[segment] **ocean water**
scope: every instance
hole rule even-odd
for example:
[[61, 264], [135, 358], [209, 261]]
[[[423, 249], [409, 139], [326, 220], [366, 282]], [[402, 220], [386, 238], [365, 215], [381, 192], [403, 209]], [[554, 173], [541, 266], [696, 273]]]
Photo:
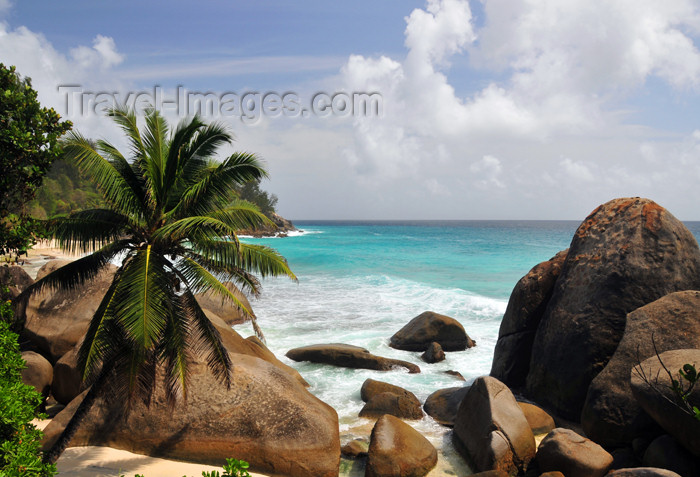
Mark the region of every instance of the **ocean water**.
[[[535, 265], [568, 247], [579, 221], [466, 221], [422, 222], [300, 222], [295, 225], [303, 231], [285, 238], [243, 239], [273, 247], [285, 256], [298, 278], [298, 284], [286, 279], [265, 279], [262, 296], [252, 304], [271, 350], [281, 359], [298, 370], [311, 385], [310, 391], [338, 411], [342, 443], [356, 437], [369, 437], [373, 421], [357, 417], [363, 403], [360, 398], [360, 387], [367, 377], [389, 382], [411, 390], [423, 402], [435, 390], [469, 384], [477, 377], [489, 373], [499, 327], [510, 294], [517, 281]], [[420, 353], [395, 350], [388, 346], [388, 339], [414, 317], [426, 310], [448, 315], [460, 321], [477, 346], [461, 352], [448, 352], [446, 361], [427, 365], [420, 358]], [[402, 369], [386, 372], [349, 369], [319, 364], [293, 362], [284, 356], [289, 349], [318, 343], [343, 343], [361, 346], [378, 355], [413, 362], [421, 367], [421, 374], [410, 374]], [[426, 417], [410, 424], [427, 436], [440, 451], [440, 467], [430, 475], [465, 475], [469, 472], [452, 447], [449, 430]], [[447, 374], [447, 370], [456, 370], [464, 376], [466, 384]], [[700, 233], [700, 222], [686, 224], [697, 237]], [[242, 335], [253, 334], [250, 325], [235, 327]], [[363, 475], [350, 469], [342, 475]]]
[[[469, 383], [479, 376], [489, 373], [500, 322], [513, 286], [533, 266], [568, 246], [578, 222], [488, 221], [450, 222], [300, 222], [296, 224], [303, 232], [284, 238], [244, 239], [274, 247], [284, 255], [298, 278], [298, 284], [286, 279], [266, 279], [263, 283], [263, 295], [252, 304], [270, 348], [278, 357], [298, 370], [311, 385], [310, 391], [335, 408], [339, 416], [342, 442], [370, 434], [372, 421], [357, 417], [363, 403], [360, 398], [360, 387], [367, 377], [390, 382], [412, 391], [422, 402], [435, 390], [467, 384], [444, 372], [450, 370], [459, 371]], [[445, 361], [434, 364], [423, 363], [419, 353], [394, 350], [388, 346], [388, 339], [414, 317], [426, 310], [448, 315], [460, 321], [477, 346], [462, 352], [449, 352]], [[422, 367], [420, 375], [401, 370], [387, 372], [349, 369], [318, 364], [294, 362], [283, 356], [289, 349], [319, 343], [343, 343], [361, 346], [378, 355], [412, 362]], [[440, 474], [465, 473], [464, 465], [454, 454], [447, 429], [428, 417], [411, 423], [442, 450]], [[253, 333], [248, 324], [235, 328], [243, 334]]]

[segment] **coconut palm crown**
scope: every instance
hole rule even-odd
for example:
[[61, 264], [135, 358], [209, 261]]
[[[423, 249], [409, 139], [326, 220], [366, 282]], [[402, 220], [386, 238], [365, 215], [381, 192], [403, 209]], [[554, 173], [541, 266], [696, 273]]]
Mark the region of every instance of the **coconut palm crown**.
[[253, 323], [256, 333], [261, 334], [252, 313], [223, 282], [229, 282], [255, 296], [261, 291], [257, 276], [294, 276], [283, 257], [268, 247], [238, 242], [236, 230], [255, 228], [270, 222], [254, 205], [237, 199], [233, 186], [267, 176], [260, 162], [253, 154], [235, 153], [218, 163], [212, 159], [218, 148], [232, 143], [232, 135], [220, 123], [205, 124], [197, 117], [183, 121], [171, 131], [163, 117], [155, 110], [147, 111], [144, 130], [139, 130], [135, 113], [125, 108], [115, 108], [108, 113], [126, 134], [129, 150], [126, 155], [104, 140], [93, 142], [74, 131], [63, 142], [65, 159], [74, 162], [97, 186], [110, 208], [85, 210], [49, 221], [49, 230], [62, 249], [87, 255], [49, 274], [25, 291], [26, 295], [45, 289], [76, 288], [94, 277], [112, 261], [121, 262], [112, 282], [92, 319], [79, 352], [78, 365], [86, 384], [94, 383], [108, 371], [110, 381], [129, 402], [135, 396], [149, 400], [162, 377], [167, 400], [172, 404], [180, 397], [186, 398], [189, 369], [194, 356], [203, 356], [214, 375], [229, 387], [232, 363], [218, 332], [196, 302], [195, 293], [210, 291], [239, 308]]

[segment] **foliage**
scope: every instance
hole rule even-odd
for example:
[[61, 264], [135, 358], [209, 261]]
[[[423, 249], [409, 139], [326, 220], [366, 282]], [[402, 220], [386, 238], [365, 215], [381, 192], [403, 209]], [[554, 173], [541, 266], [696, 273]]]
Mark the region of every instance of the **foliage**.
[[73, 126], [69, 121], [60, 121], [60, 116], [52, 109], [42, 108], [29, 78], [20, 78], [13, 66], [8, 68], [0, 62], [0, 218], [0, 254], [10, 253], [19, 254], [31, 243], [36, 222], [29, 219], [24, 205], [33, 198], [51, 164], [60, 154], [59, 138]]
[[253, 204], [235, 199], [234, 186], [267, 176], [254, 154], [235, 153], [219, 163], [211, 159], [218, 148], [231, 143], [233, 136], [220, 124], [205, 124], [197, 117], [182, 121], [173, 131], [155, 109], [147, 113], [143, 130], [139, 130], [135, 113], [126, 109], [114, 109], [109, 114], [126, 134], [130, 149], [127, 157], [106, 141], [92, 142], [76, 132], [70, 133], [63, 143], [66, 161], [74, 163], [98, 188], [109, 208], [83, 210], [48, 221], [49, 230], [61, 249], [89, 254], [58, 269], [25, 289], [16, 301], [25, 305], [31, 294], [48, 288], [74, 290], [96, 275], [114, 259], [122, 261], [113, 281], [95, 312], [79, 351], [78, 366], [85, 384], [93, 386], [66, 429], [65, 434], [48, 454], [48, 459], [56, 459], [99, 392], [109, 373], [110, 386], [129, 404], [138, 397], [148, 404], [156, 387], [156, 368], [162, 378], [167, 402], [172, 406], [181, 397], [186, 399], [191, 364], [195, 356], [203, 357], [214, 375], [223, 383], [230, 387], [231, 362], [220, 336], [195, 299], [195, 294], [209, 291], [240, 309], [251, 321], [256, 332], [262, 336], [254, 316], [222, 280], [255, 295], [261, 291], [258, 276], [286, 276], [295, 279], [284, 258], [274, 250], [264, 246], [240, 243], [235, 235], [237, 230], [259, 227], [270, 222]]
[[66, 162], [62, 158], [53, 163], [34, 199], [28, 205], [29, 214], [33, 217], [39, 219], [45, 219], [60, 214], [66, 214], [80, 210], [95, 208], [102, 208], [107, 206], [95, 185], [81, 174], [76, 165]]
[[690, 399], [693, 390], [700, 380], [700, 376], [694, 364], [685, 363], [678, 371], [677, 377], [669, 370], [661, 358], [656, 345], [653, 334], [651, 338], [655, 355], [664, 371], [669, 377], [671, 385], [663, 385], [672, 391], [674, 397], [673, 401], [669, 398], [661, 391], [658, 376], [654, 379], [647, 375], [641, 365], [641, 361], [639, 358], [639, 349], [637, 352], [638, 367], [633, 368], [638, 377], [665, 400], [682, 411], [700, 422], [700, 403], [693, 403]]
[[40, 477], [56, 475], [55, 465], [42, 463], [40, 455], [40, 444], [42, 433], [31, 424], [36, 409], [42, 401], [42, 396], [31, 386], [23, 384], [21, 380], [21, 371], [26, 365], [21, 357], [16, 334], [10, 331], [8, 322], [12, 320], [11, 309], [7, 301], [0, 309], [1, 320], [0, 321], [0, 477]]
[[679, 379], [676, 379], [671, 376], [671, 389], [677, 397], [682, 403], [687, 412], [693, 415], [695, 419], [700, 420], [700, 409], [689, 401], [690, 394], [700, 379], [700, 377], [694, 365], [689, 364], [685, 364], [678, 372]]
[[236, 187], [240, 199], [248, 201], [258, 206], [262, 213], [269, 217], [275, 210], [278, 199], [276, 195], [267, 192], [260, 189], [260, 179], [255, 179]]
[[[234, 459], [228, 458], [226, 463], [223, 467], [224, 472], [222, 475], [218, 470], [206, 471], [202, 471], [202, 477], [251, 477], [247, 470], [249, 467], [249, 463], [243, 460]], [[134, 477], [145, 477], [143, 474], [135, 474]], [[125, 477], [125, 474], [119, 474], [119, 477]]]

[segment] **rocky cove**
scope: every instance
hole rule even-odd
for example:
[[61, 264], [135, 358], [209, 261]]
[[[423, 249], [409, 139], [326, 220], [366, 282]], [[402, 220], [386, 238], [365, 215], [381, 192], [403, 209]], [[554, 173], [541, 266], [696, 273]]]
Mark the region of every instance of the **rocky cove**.
[[[342, 437], [345, 454], [368, 460], [367, 475], [427, 475], [438, 460], [434, 446], [407, 424], [417, 417], [455, 426], [445, 434], [475, 471], [492, 471], [491, 475], [604, 475], [611, 469], [643, 467], [671, 469], [617, 471], [613, 475], [698, 475], [698, 423], [678, 417], [632, 376], [635, 365], [654, 369], [654, 343], [663, 360], [677, 367], [697, 360], [700, 287], [700, 251], [693, 235], [667, 211], [648, 199], [614, 199], [595, 210], [577, 229], [569, 249], [536, 266], [514, 286], [501, 326], [490, 376], [440, 391], [422, 403], [407, 390], [366, 381], [361, 390], [367, 422], [361, 442], [353, 443], [340, 434], [337, 413], [306, 390], [303, 375], [281, 361], [256, 339], [244, 339], [230, 327], [238, 321], [236, 311], [198, 296], [234, 357], [234, 384], [231, 390], [220, 387], [204, 368], [195, 374], [187, 406], [171, 412], [156, 398], [149, 409], [135, 407], [124, 421], [118, 404], [106, 394], [72, 444], [103, 445], [190, 461], [217, 463], [230, 455], [250, 461], [252, 469], [273, 475], [338, 475]], [[110, 279], [110, 270], [79, 293], [69, 296], [47, 293], [30, 301], [25, 336], [33, 351], [27, 351], [28, 381], [68, 406], [46, 430], [48, 440], [56, 434], [82, 392], [75, 377], [75, 348]], [[479, 336], [438, 311], [418, 316], [386, 341], [407, 353], [425, 353], [425, 364], [474, 345], [483, 346]], [[354, 347], [308, 343], [310, 349], [289, 350], [290, 359], [379, 370], [390, 385], [394, 373], [417, 371], [413, 368]], [[361, 466], [344, 461], [345, 472], [361, 472]], [[15, 281], [20, 290], [30, 279], [18, 276]], [[534, 434], [547, 434], [536, 450]], [[62, 265], [51, 261], [40, 274]], [[517, 399], [539, 405], [518, 404]]]

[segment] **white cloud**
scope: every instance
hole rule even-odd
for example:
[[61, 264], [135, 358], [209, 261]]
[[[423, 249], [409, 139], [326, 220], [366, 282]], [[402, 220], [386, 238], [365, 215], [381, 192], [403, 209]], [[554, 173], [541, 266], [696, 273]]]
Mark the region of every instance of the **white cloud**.
[[80, 46], [71, 50], [71, 55], [74, 61], [82, 68], [91, 68], [95, 67], [108, 68], [118, 65], [124, 60], [124, 56], [117, 52], [115, 43], [113, 38], [97, 35], [93, 42], [93, 47]]

